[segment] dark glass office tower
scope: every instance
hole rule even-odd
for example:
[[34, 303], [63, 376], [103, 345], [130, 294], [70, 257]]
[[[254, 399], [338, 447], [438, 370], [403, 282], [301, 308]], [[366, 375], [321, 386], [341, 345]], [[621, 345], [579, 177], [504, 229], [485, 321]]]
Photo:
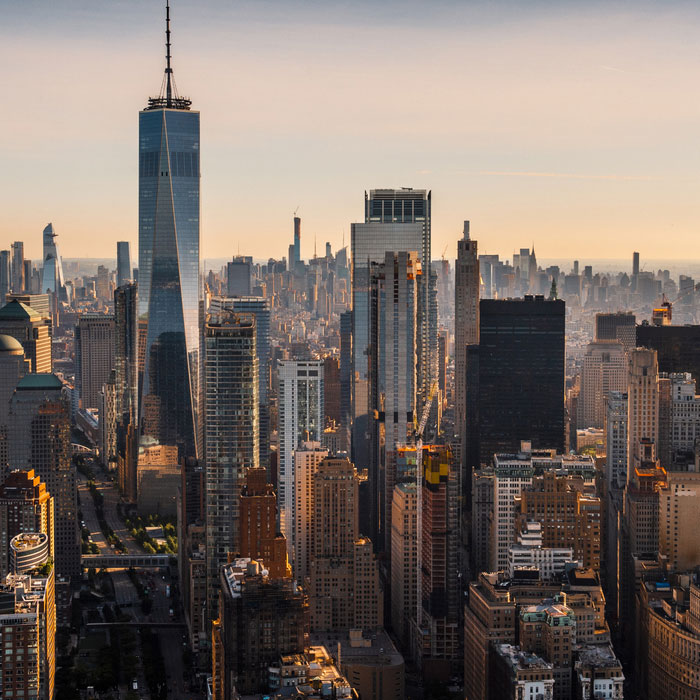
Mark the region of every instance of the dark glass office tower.
[[656, 350], [658, 359], [659, 371], [667, 373], [690, 372], [695, 382], [700, 383], [700, 325], [674, 326], [660, 326], [650, 325], [645, 323], [636, 327], [636, 345]]
[[160, 96], [149, 99], [148, 105], [139, 115], [139, 331], [143, 344], [140, 384], [140, 437], [143, 444], [178, 445], [180, 456], [198, 457], [201, 450], [199, 424], [200, 361], [200, 276], [199, 261], [200, 239], [200, 136], [199, 113], [190, 110], [191, 101], [177, 95], [170, 64], [169, 8], [167, 14], [167, 66]]
[[480, 300], [480, 336], [478, 360], [477, 418], [478, 422], [479, 462], [489, 463], [494, 453], [518, 453], [522, 440], [531, 440], [533, 448], [555, 448], [560, 453], [564, 451], [565, 304], [563, 300], [546, 300], [541, 296], [528, 296], [515, 300]]
[[116, 289], [114, 295], [115, 337], [114, 360], [116, 395], [117, 457], [118, 481], [121, 492], [128, 501], [135, 503], [137, 499], [137, 486], [136, 463], [138, 448], [136, 437], [136, 431], [138, 411], [138, 387], [137, 284], [127, 283]]
[[117, 287], [120, 287], [129, 282], [132, 278], [131, 256], [130, 249], [130, 243], [127, 241], [119, 241], [117, 244]]

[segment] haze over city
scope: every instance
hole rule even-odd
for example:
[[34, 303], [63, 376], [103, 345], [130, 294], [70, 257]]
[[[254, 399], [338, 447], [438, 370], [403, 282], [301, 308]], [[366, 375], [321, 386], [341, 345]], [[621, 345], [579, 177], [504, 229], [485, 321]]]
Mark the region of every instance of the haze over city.
[[[202, 114], [202, 256], [225, 257], [238, 248], [262, 260], [285, 247], [296, 207], [303, 219], [302, 252], [311, 257], [314, 237], [337, 248], [349, 241], [350, 223], [363, 220], [362, 193], [369, 187], [424, 187], [433, 190], [433, 255], [437, 258], [469, 217], [485, 252], [509, 256], [525, 241], [534, 243], [541, 258], [581, 257], [581, 245], [598, 249], [595, 257], [626, 258], [634, 246], [650, 258], [700, 258], [697, 124], [700, 117], [696, 31], [700, 10], [691, 2], [645, 3], [385, 2], [238, 2], [175, 2], [174, 65], [178, 88]], [[116, 240], [137, 240], [137, 112], [160, 87], [158, 70], [164, 55], [160, 2], [3, 2], [0, 50], [6, 70], [2, 81], [5, 105], [0, 144], [3, 153], [1, 238], [25, 240], [27, 257], [39, 258], [43, 226], [52, 220], [65, 256], [112, 257]]]

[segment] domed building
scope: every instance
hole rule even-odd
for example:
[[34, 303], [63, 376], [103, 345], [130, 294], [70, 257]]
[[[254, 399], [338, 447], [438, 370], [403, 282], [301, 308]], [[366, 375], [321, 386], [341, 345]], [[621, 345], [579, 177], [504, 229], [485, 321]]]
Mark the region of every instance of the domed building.
[[52, 332], [50, 319], [43, 316], [31, 307], [15, 299], [14, 299], [0, 309], [0, 334], [11, 336], [20, 342], [30, 363], [30, 372], [41, 373], [51, 372], [52, 366], [52, 351], [51, 340]]
[[4, 355], [6, 353], [13, 355], [23, 355], [24, 351], [20, 342], [12, 336], [8, 335], [0, 335], [0, 354]]
[[25, 359], [23, 345], [12, 335], [0, 334], [0, 464], [7, 464], [6, 428], [8, 420], [10, 400], [19, 381], [29, 370], [29, 364]]

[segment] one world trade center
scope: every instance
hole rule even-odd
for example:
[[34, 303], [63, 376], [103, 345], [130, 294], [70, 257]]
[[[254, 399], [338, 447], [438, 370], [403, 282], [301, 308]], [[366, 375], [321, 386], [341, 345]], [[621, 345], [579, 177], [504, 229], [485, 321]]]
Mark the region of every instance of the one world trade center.
[[200, 112], [190, 110], [191, 101], [178, 95], [171, 66], [169, 6], [166, 10], [166, 67], [160, 96], [148, 98], [148, 106], [139, 113], [139, 265], [138, 298], [140, 364], [141, 371], [139, 379], [140, 443], [141, 447], [177, 446], [179, 457], [198, 457], [200, 452], [199, 425], [200, 349], [199, 317], [200, 311]]

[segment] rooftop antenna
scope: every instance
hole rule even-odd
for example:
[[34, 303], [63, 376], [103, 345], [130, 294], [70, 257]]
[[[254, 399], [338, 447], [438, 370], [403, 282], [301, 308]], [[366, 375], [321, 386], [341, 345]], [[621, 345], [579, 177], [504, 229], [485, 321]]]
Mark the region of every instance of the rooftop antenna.
[[166, 0], [166, 68], [165, 70], [167, 83], [166, 90], [167, 107], [172, 107], [172, 70], [171, 65], [170, 18], [169, 0]]
[[147, 109], [162, 109], [166, 108], [170, 109], [189, 110], [191, 103], [190, 99], [182, 97], [178, 94], [177, 87], [175, 83], [174, 74], [171, 63], [172, 56], [171, 51], [170, 7], [168, 0], [166, 0], [166, 66], [159, 96], [149, 98]]

